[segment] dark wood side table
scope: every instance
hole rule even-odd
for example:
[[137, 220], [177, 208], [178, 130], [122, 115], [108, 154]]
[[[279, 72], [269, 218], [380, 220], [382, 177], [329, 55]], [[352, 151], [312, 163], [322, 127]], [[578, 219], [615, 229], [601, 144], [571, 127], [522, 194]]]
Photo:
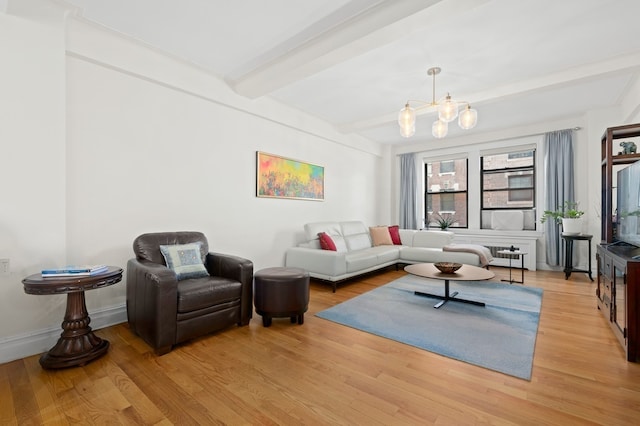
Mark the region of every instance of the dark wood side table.
[[[592, 235], [584, 234], [568, 234], [562, 233], [561, 236], [565, 242], [565, 266], [564, 270], [565, 274], [565, 279], [568, 279], [572, 272], [580, 272], [587, 273], [591, 281], [594, 281], [592, 277], [591, 250], [591, 243]], [[588, 270], [574, 268], [572, 263], [573, 261], [573, 245], [574, 241], [587, 241], [588, 247]]]
[[106, 353], [110, 343], [96, 336], [89, 325], [90, 321], [85, 302], [85, 291], [109, 286], [121, 282], [123, 271], [120, 267], [110, 266], [106, 272], [93, 276], [71, 277], [43, 278], [39, 273], [28, 276], [22, 280], [25, 293], [38, 295], [67, 294], [66, 312], [62, 326], [63, 331], [56, 345], [46, 353], [42, 355], [39, 361], [42, 367], [48, 369], [64, 368], [83, 365], [98, 358]]

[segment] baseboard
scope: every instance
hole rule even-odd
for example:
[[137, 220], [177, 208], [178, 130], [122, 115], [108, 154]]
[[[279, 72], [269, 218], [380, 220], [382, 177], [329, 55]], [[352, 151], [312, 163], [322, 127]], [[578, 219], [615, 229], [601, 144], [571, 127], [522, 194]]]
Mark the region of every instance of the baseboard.
[[[18, 359], [42, 353], [47, 351], [55, 345], [62, 331], [58, 322], [56, 327], [38, 330], [25, 334], [12, 336], [0, 339], [0, 363], [6, 363]], [[90, 312], [91, 321], [90, 325], [93, 330], [95, 330], [124, 322], [127, 320], [125, 303], [123, 304]]]

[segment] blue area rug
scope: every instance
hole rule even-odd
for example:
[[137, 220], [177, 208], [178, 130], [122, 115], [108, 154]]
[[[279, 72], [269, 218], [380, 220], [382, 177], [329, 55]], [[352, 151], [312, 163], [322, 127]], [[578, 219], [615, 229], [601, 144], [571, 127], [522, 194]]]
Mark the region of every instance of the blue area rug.
[[458, 297], [485, 302], [485, 307], [450, 301], [437, 310], [433, 307], [439, 299], [417, 296], [413, 292], [417, 291], [444, 295], [444, 282], [408, 275], [399, 279], [316, 314], [319, 317], [459, 360], [520, 378], [530, 380], [543, 291], [537, 288], [483, 281], [468, 282], [450, 281], [450, 292], [459, 291]]

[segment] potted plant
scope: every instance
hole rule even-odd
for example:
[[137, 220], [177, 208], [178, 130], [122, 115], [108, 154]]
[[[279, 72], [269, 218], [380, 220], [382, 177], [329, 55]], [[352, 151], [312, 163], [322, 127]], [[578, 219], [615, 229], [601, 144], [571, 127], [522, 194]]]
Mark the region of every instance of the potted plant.
[[437, 213], [433, 216], [435, 216], [435, 220], [438, 226], [441, 230], [446, 230], [456, 222], [456, 219], [454, 215], [450, 213], [445, 213], [443, 214]]
[[580, 234], [582, 223], [581, 218], [584, 214], [584, 211], [578, 210], [578, 202], [565, 201], [560, 209], [554, 210], [546, 210], [541, 218], [541, 223], [545, 223], [548, 219], [552, 219], [557, 223], [562, 224], [564, 234]]

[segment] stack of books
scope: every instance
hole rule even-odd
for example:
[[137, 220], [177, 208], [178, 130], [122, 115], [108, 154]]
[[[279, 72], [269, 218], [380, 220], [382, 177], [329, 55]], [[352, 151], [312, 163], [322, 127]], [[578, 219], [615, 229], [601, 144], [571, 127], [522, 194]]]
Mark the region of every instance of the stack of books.
[[108, 270], [108, 266], [104, 265], [90, 265], [86, 266], [66, 266], [62, 268], [44, 269], [40, 272], [43, 278], [70, 277], [81, 277], [92, 276], [100, 274], [105, 272]]

